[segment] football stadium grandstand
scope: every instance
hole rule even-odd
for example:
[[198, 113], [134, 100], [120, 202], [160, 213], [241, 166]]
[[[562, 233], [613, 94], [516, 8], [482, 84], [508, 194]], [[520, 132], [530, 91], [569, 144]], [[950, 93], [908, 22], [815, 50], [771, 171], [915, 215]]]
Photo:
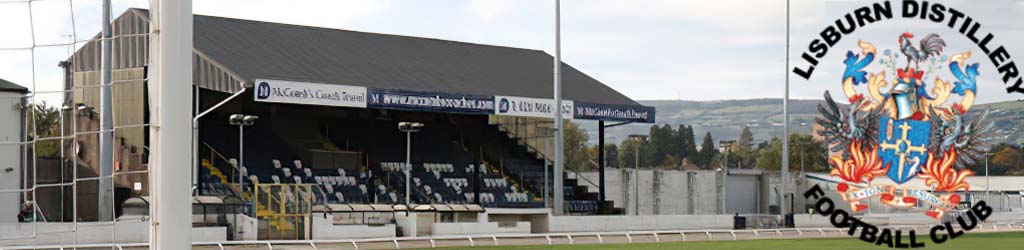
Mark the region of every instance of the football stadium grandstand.
[[[201, 15], [193, 15], [191, 131], [191, 165], [171, 167], [190, 170], [191, 215], [191, 239], [197, 249], [277, 249], [383, 249], [544, 244], [583, 244], [844, 237], [847, 229], [832, 227], [827, 218], [810, 213], [813, 204], [799, 194], [814, 184], [833, 189], [838, 181], [825, 173], [794, 173], [786, 179], [779, 172], [750, 169], [687, 170], [606, 168], [604, 158], [592, 161], [594, 171], [565, 171], [557, 183], [554, 170], [554, 114], [597, 125], [599, 141], [604, 142], [604, 128], [630, 123], [655, 124], [655, 108], [644, 106], [569, 65], [561, 64], [564, 104], [557, 108], [552, 93], [553, 57], [544, 51], [425, 38], [304, 26]], [[0, 248], [29, 249], [111, 248], [120, 249], [145, 248], [150, 239], [154, 201], [153, 140], [156, 99], [153, 82], [153, 20], [150, 10], [132, 8], [112, 19], [111, 38], [88, 40], [59, 64], [63, 72], [63, 91], [55, 130], [60, 132], [57, 154], [44, 155], [26, 147], [0, 148], [0, 164], [18, 166], [0, 176], [0, 190], [19, 189], [30, 191], [0, 195]], [[964, 194], [969, 200], [992, 200], [996, 212], [978, 231], [1024, 231], [1021, 177], [999, 177], [993, 184], [976, 176], [967, 178], [972, 186], [983, 187]], [[0, 79], [2, 104], [21, 108], [0, 114], [0, 134], [10, 138], [29, 138], [26, 102], [18, 98], [32, 91]], [[106, 123], [102, 119], [102, 41], [110, 41], [113, 118], [112, 173], [104, 173], [101, 143]], [[925, 230], [932, 221], [914, 209], [876, 209], [873, 205], [863, 220], [887, 227]], [[564, 197], [561, 211], [555, 211], [555, 193]], [[104, 178], [112, 179], [108, 190]]]
[[[336, 215], [329, 225], [372, 225], [364, 235], [354, 234], [343, 237], [421, 235], [415, 225], [401, 225], [394, 217], [395, 212], [424, 211], [439, 214], [426, 222], [488, 221], [480, 215], [494, 207], [493, 218], [507, 217], [511, 224], [501, 224], [521, 233], [535, 232], [528, 223], [517, 226], [514, 219], [540, 221], [548, 216], [545, 199], [554, 191], [565, 192], [565, 214], [613, 214], [622, 212], [612, 202], [599, 206], [598, 195], [568, 176], [564, 188], [547, 188], [551, 183], [553, 112], [550, 89], [553, 57], [541, 51], [422, 38], [311, 27], [196, 15], [194, 21], [195, 141], [194, 212], [198, 218], [192, 224], [230, 227], [223, 239], [309, 239], [314, 233], [313, 213]], [[149, 10], [132, 8], [113, 20], [112, 56], [113, 102], [116, 125], [149, 123], [148, 58]], [[607, 121], [652, 123], [654, 112], [570, 66], [563, 64], [566, 105], [560, 110], [570, 118]], [[61, 126], [79, 131], [98, 131], [100, 96], [98, 86], [100, 79], [100, 42], [87, 42], [63, 63], [66, 89], [75, 89], [64, 98], [66, 120]], [[41, 216], [51, 221], [103, 221], [98, 186], [81, 186], [81, 192], [40, 193], [37, 201]], [[100, 174], [97, 136], [82, 136], [63, 146], [70, 155], [40, 163], [37, 171], [95, 176]], [[139, 127], [116, 127], [114, 144], [115, 172], [144, 171], [148, 165], [149, 130]], [[149, 182], [147, 175], [118, 175], [114, 179], [116, 216], [144, 216]], [[355, 102], [353, 106], [302, 103], [311, 99]], [[421, 125], [415, 132], [400, 131], [399, 124], [412, 121]], [[61, 174], [49, 182], [66, 183], [71, 179]], [[498, 223], [485, 224], [494, 233]]]

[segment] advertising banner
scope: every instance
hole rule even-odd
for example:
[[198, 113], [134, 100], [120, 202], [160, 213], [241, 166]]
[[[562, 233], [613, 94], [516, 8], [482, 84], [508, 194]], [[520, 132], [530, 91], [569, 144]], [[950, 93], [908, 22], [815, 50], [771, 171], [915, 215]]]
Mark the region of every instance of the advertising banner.
[[257, 79], [255, 83], [254, 100], [260, 102], [299, 104], [329, 106], [366, 108], [367, 104], [367, 90], [365, 87], [329, 84], [301, 82], [278, 80]]
[[368, 101], [368, 106], [378, 108], [417, 110], [462, 113], [487, 114], [492, 114], [495, 109], [495, 103], [493, 98], [488, 96], [476, 96], [455, 94], [422, 92], [376, 89], [371, 89]]
[[580, 119], [614, 121], [624, 121], [646, 123], [655, 123], [655, 108], [646, 106], [607, 105], [605, 104], [593, 104], [581, 102], [576, 102], [574, 110], [574, 119]]
[[[532, 98], [507, 96], [495, 96], [494, 101], [497, 106], [495, 110], [495, 114], [500, 115], [517, 116], [547, 118], [555, 118], [555, 101], [551, 99]], [[573, 112], [574, 102], [570, 100], [563, 100], [562, 105], [563, 118], [568, 119], [573, 119]]]

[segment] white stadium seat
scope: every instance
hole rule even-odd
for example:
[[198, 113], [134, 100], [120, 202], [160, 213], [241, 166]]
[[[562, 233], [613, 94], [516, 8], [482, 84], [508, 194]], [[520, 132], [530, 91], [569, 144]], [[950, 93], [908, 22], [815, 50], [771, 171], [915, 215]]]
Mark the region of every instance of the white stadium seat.
[[282, 167], [281, 162], [277, 159], [273, 159], [272, 161], [274, 168], [279, 169], [283, 168]]

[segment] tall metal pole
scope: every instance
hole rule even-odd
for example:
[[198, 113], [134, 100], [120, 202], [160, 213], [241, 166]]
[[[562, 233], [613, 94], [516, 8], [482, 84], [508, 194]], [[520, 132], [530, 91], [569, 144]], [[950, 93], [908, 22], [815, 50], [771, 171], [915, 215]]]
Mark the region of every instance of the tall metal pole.
[[98, 199], [98, 221], [111, 221], [113, 218], [113, 187], [112, 183], [113, 167], [113, 141], [112, 106], [112, 90], [111, 92], [112, 75], [111, 12], [111, 0], [103, 0], [102, 22], [101, 57], [102, 62], [101, 66], [100, 83], [100, 133], [98, 134], [99, 144], [99, 168], [100, 176], [99, 180]]
[[985, 171], [986, 181], [985, 198], [988, 199], [990, 194], [990, 185], [989, 166], [989, 155], [991, 154], [985, 154]]
[[563, 126], [562, 103], [561, 70], [560, 35], [560, 0], [555, 0], [555, 29], [554, 70], [554, 87], [553, 94], [555, 101], [555, 114], [554, 157], [554, 197], [554, 215], [561, 215], [563, 211], [564, 196], [563, 191], [563, 172], [564, 168], [563, 163]]
[[190, 128], [192, 95], [191, 96], [193, 34], [192, 0], [169, 1], [151, 0], [151, 14], [150, 31], [152, 35], [150, 59], [151, 63], [150, 83], [151, 109], [151, 138], [150, 193], [150, 250], [191, 250], [191, 220], [182, 218], [191, 218], [192, 212], [190, 189], [190, 172], [185, 166], [189, 166], [191, 132]]
[[783, 105], [784, 121], [784, 130], [782, 150], [781, 185], [780, 189], [781, 193], [780, 211], [784, 218], [787, 212], [786, 205], [786, 185], [788, 182], [789, 154], [789, 114], [788, 110], [789, 98], [789, 76], [790, 30], [790, 0], [786, 0], [786, 27], [785, 72], [785, 93]]
[[635, 149], [635, 156], [634, 179], [634, 193], [635, 215], [639, 215], [639, 209], [640, 211], [639, 202], [639, 154], [640, 144], [638, 140]]
[[598, 207], [599, 213], [603, 213], [606, 209], [605, 208], [606, 193], [605, 192], [605, 168], [606, 164], [605, 139], [605, 126], [603, 120], [598, 120], [598, 176], [599, 177], [598, 184]]
[[411, 194], [411, 167], [412, 169], [411, 160], [411, 137], [412, 131], [406, 131], [407, 135], [407, 150], [405, 170], [405, 202], [408, 210], [412, 208], [408, 208], [409, 205], [412, 204], [410, 200]]
[[239, 187], [238, 188], [239, 192], [244, 192], [243, 187], [244, 189], [243, 182], [243, 177], [241, 171], [242, 166], [244, 166], [244, 126], [244, 122], [238, 125], [239, 129], [239, 159], [237, 163], [235, 171], [237, 172], [238, 179], [238, 183]]
[[729, 152], [731, 152], [727, 149], [725, 156], [725, 164], [722, 170], [723, 177], [722, 190], [722, 198], [721, 200], [722, 214], [726, 214], [727, 208], [726, 201], [727, 195], [728, 173], [728, 160]]

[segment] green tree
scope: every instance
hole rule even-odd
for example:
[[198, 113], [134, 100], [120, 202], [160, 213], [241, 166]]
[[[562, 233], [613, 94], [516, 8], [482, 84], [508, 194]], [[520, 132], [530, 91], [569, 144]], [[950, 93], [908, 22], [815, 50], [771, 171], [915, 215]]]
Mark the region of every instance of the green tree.
[[[987, 156], [989, 165], [988, 171], [990, 175], [1019, 175], [1024, 174], [1024, 150], [1012, 146], [1007, 144], [1000, 144], [991, 148]], [[985, 158], [981, 158], [969, 168], [976, 173], [976, 175], [985, 175]]]
[[607, 167], [616, 168], [620, 167], [619, 160], [618, 162], [619, 156], [619, 149], [617, 145], [615, 144], [607, 144], [605, 148], [606, 165]]
[[625, 140], [620, 144], [618, 157], [619, 161], [619, 166], [623, 168], [632, 168], [636, 166], [636, 161], [637, 149], [641, 150], [640, 151], [640, 155], [639, 162], [641, 167], [651, 166], [649, 157], [645, 157], [644, 154], [648, 147], [646, 141], [641, 141]]
[[[790, 134], [789, 157], [789, 161], [790, 171], [799, 171], [802, 165], [805, 171], [812, 172], [819, 172], [826, 171], [831, 168], [827, 161], [827, 151], [824, 145], [821, 141], [814, 140], [813, 136], [806, 134]], [[781, 157], [782, 139], [774, 138], [764, 147], [759, 149], [756, 165], [759, 169], [772, 170], [780, 170], [782, 161]]]
[[[52, 138], [61, 136], [61, 131], [60, 110], [55, 106], [51, 106], [44, 101], [37, 104], [32, 104], [31, 108], [32, 110], [31, 116], [32, 120], [29, 125], [30, 127], [28, 131], [34, 132], [28, 136], [32, 140], [46, 138]], [[35, 152], [38, 157], [60, 157], [60, 140], [39, 140], [35, 145]]]
[[698, 159], [697, 164], [703, 168], [708, 169], [714, 168], [710, 165], [713, 163], [714, 159], [718, 153], [718, 151], [715, 147], [714, 140], [709, 130], [704, 136], [699, 155]]
[[589, 159], [595, 159], [591, 155], [586, 145], [586, 143], [589, 139], [587, 132], [579, 127], [579, 125], [575, 123], [566, 121], [564, 123], [564, 133], [563, 137], [565, 160], [565, 168], [577, 171], [589, 169]]
[[689, 159], [689, 161], [696, 163], [698, 160], [698, 152], [696, 148], [695, 137], [692, 126], [686, 126], [680, 125], [678, 130], [679, 136], [682, 141], [682, 153], [680, 159]]
[[665, 124], [661, 126], [653, 125], [650, 127], [648, 140], [649, 150], [642, 151], [642, 156], [648, 158], [650, 162], [661, 166], [667, 157], [675, 153], [676, 149], [673, 148], [674, 140], [674, 132], [670, 125]]
[[751, 151], [751, 147], [753, 142], [753, 137], [752, 133], [748, 127], [743, 127], [736, 145], [736, 151], [743, 152], [747, 151]]
[[729, 152], [728, 161], [731, 168], [752, 168], [757, 156], [752, 148], [753, 140], [753, 135], [748, 127], [744, 127], [741, 131], [739, 139], [736, 143], [732, 152]]

